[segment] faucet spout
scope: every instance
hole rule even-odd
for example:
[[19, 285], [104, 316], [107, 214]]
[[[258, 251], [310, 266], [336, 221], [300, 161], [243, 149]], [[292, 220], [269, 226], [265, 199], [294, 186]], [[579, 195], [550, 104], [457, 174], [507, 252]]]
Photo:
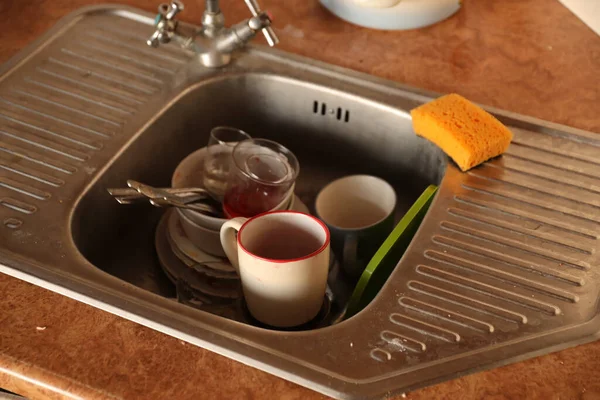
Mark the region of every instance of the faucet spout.
[[206, 0], [205, 7], [205, 12], [213, 14], [221, 13], [220, 12], [219, 0]]

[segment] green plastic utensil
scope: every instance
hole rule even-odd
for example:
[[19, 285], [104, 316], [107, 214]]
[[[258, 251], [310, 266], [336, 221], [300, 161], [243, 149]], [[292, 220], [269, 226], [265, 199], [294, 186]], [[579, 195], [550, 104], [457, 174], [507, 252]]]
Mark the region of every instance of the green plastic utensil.
[[436, 185], [430, 185], [421, 195], [399, 222], [391, 233], [386, 239], [372, 258], [362, 274], [350, 298], [344, 318], [344, 320], [356, 314], [372, 301], [393, 271], [406, 250], [422, 221], [427, 211], [438, 188]]

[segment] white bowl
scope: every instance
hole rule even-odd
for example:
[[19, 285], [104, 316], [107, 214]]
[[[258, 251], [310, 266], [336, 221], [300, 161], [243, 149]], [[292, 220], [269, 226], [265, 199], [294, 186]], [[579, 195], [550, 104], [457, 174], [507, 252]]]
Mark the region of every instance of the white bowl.
[[[210, 267], [221, 271], [230, 272], [236, 271], [226, 258], [217, 257], [206, 252], [197, 247], [187, 236], [182, 226], [180, 215], [174, 212], [169, 214], [168, 223], [168, 234], [177, 249], [187, 257], [196, 263], [209, 263]], [[172, 212], [170, 210], [166, 212]]]
[[181, 226], [187, 237], [192, 243], [195, 246], [199, 249], [209, 254], [219, 257], [227, 257], [221, 245], [220, 238], [220, 230], [211, 230], [203, 227], [195, 223], [183, 213], [179, 213], [178, 216], [180, 220]]
[[[180, 209], [174, 209], [168, 220], [168, 229], [169, 235], [179, 250], [188, 258], [197, 263], [211, 262], [210, 266], [219, 270], [228, 271], [233, 271], [233, 269], [225, 257], [220, 241], [220, 231], [210, 230], [199, 226], [182, 214]], [[310, 213], [305, 204], [295, 195], [292, 200], [292, 206], [288, 209], [308, 214]], [[216, 264], [214, 263], [224, 258], [223, 264]]]
[[[179, 221], [181, 227], [185, 235], [193, 245], [203, 252], [219, 257], [226, 257], [220, 241], [220, 229], [216, 230], [203, 227], [196, 223], [184, 213], [186, 210], [176, 208], [176, 215]], [[294, 195], [287, 197], [288, 206], [284, 208], [282, 206], [281, 210], [288, 209], [308, 213], [308, 210], [304, 204]]]

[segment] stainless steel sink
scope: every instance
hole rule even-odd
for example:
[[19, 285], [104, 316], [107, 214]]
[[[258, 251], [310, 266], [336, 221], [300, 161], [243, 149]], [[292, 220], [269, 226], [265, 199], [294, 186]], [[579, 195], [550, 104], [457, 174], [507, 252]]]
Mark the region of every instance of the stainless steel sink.
[[163, 212], [152, 207], [122, 207], [108, 196], [105, 188], [123, 186], [129, 177], [158, 186], [169, 186], [174, 168], [191, 150], [206, 146], [211, 128], [220, 125], [231, 125], [242, 128], [254, 136], [272, 139], [284, 144], [296, 154], [302, 165], [295, 193], [312, 208], [318, 190], [332, 180], [349, 173], [369, 173], [384, 177], [398, 189], [398, 215], [402, 216], [429, 184], [438, 184], [445, 170], [446, 159], [440, 150], [411, 132], [410, 123], [404, 112], [386, 107], [365, 99], [348, 97], [347, 93], [323, 86], [306, 73], [302, 80], [270, 72], [268, 68], [245, 73], [234, 68], [198, 83], [195, 77], [182, 84], [190, 86], [156, 115], [154, 119], [129, 146], [123, 148], [76, 205], [72, 223], [73, 240], [84, 257], [98, 268], [137, 286], [167, 296], [172, 295], [173, 287], [161, 272], [154, 249], [154, 231]]
[[[463, 174], [435, 147], [412, 132], [409, 109], [436, 96], [390, 82], [262, 47], [251, 47], [239, 53], [228, 67], [207, 70], [194, 62], [191, 54], [171, 44], [149, 50], [144, 41], [152, 31], [153, 16], [135, 9], [116, 7], [90, 7], [70, 16], [6, 64], [0, 72], [0, 192], [0, 271], [58, 292], [338, 398], [368, 398], [402, 392], [484, 368], [489, 368], [595, 339], [599, 331], [597, 254], [600, 219], [599, 142], [593, 134], [489, 109], [515, 132], [515, 140], [507, 154]], [[256, 137], [272, 138], [295, 151], [302, 166], [297, 193], [312, 210], [315, 193], [328, 181], [349, 172], [379, 175], [393, 184], [399, 196], [398, 216], [402, 215], [428, 184], [440, 184], [440, 189], [419, 231], [383, 289], [367, 308], [350, 319], [328, 327], [297, 332], [269, 330], [214, 315], [173, 300], [174, 288], [159, 266], [153, 245], [156, 226], [163, 210], [139, 206], [121, 207], [105, 192], [107, 187], [121, 186], [130, 178], [158, 186], [168, 185], [174, 168], [188, 153], [205, 145], [210, 128], [219, 124], [238, 126]]]

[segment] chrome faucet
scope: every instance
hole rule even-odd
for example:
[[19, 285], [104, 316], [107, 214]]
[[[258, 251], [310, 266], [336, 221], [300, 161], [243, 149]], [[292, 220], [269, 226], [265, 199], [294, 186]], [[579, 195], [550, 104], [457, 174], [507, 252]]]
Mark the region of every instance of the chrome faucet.
[[197, 55], [200, 62], [207, 67], [219, 67], [230, 63], [232, 52], [242, 47], [254, 37], [258, 31], [262, 31], [269, 45], [274, 47], [279, 41], [271, 26], [271, 17], [265, 12], [261, 11], [256, 0], [244, 0], [253, 16], [227, 29], [224, 24], [224, 17], [219, 6], [219, 0], [206, 0], [205, 10], [202, 17], [202, 27], [196, 32], [191, 35], [185, 35], [179, 28], [175, 16], [184, 9], [183, 2], [176, 0], [172, 0], [170, 4], [163, 3], [158, 8], [159, 12], [155, 20], [156, 31], [147, 41], [148, 46], [155, 47], [173, 41], [180, 43], [184, 47], [193, 50]]

